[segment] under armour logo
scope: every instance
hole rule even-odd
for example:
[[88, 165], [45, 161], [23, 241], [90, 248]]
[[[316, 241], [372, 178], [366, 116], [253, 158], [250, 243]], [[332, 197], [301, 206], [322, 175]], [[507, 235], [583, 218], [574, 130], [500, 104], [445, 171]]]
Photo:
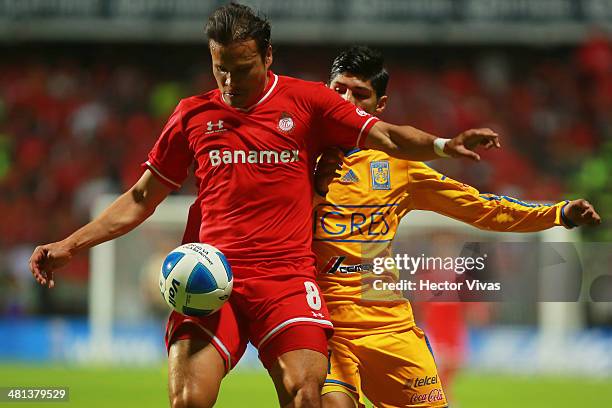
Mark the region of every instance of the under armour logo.
[[323, 318], [324, 318], [324, 315], [321, 313], [319, 313], [312, 311], [311, 312], [314, 317]]
[[223, 129], [223, 120], [218, 120], [218, 121], [216, 124], [211, 121], [208, 121], [207, 124], [207, 129], [208, 131], [212, 131], [214, 127], [216, 127], [220, 130]]

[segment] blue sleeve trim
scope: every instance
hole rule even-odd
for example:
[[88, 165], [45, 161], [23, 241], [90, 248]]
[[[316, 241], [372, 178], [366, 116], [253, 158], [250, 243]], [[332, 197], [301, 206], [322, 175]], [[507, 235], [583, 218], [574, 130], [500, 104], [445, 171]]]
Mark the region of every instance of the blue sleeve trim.
[[569, 228], [574, 228], [578, 226], [572, 222], [566, 215], [565, 212], [565, 207], [569, 204], [569, 200], [561, 209], [561, 218], [564, 224]]
[[344, 382], [337, 380], [330, 379], [326, 379], [325, 382], [325, 384], [329, 384], [340, 385], [345, 387], [354, 392], [358, 391], [357, 390], [356, 387]]
[[540, 204], [528, 203], [509, 196], [500, 196], [492, 194], [488, 195], [480, 194], [480, 197], [488, 201], [496, 200], [500, 201], [503, 199], [513, 203], [532, 208], [545, 207], [550, 207], [554, 204]]
[[428, 338], [427, 335], [424, 336], [426, 344], [435, 362], [435, 358], [434, 353]]

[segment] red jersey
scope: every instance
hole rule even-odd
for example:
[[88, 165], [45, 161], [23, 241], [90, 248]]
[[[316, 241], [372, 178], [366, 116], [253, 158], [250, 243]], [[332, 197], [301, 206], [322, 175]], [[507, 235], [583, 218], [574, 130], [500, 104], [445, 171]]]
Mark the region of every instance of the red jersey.
[[311, 250], [312, 174], [315, 160], [321, 150], [327, 146], [362, 147], [369, 130], [378, 120], [348, 102], [322, 84], [269, 73], [267, 86], [258, 102], [246, 110], [234, 108], [225, 103], [219, 89], [181, 100], [168, 122], [144, 165], [163, 182], [173, 188], [178, 188], [186, 178], [191, 165], [195, 162], [195, 175], [198, 187], [198, 198], [191, 211], [186, 230], [191, 231], [198, 227], [189, 223], [199, 223], [199, 241], [214, 245], [226, 255], [238, 279], [260, 275], [269, 275], [280, 267], [290, 269], [285, 272], [294, 275], [313, 276], [315, 258]]

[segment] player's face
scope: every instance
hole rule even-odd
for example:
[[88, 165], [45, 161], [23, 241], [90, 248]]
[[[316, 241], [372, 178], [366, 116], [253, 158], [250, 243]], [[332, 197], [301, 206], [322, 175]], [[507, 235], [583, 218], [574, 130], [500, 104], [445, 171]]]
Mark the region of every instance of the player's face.
[[211, 40], [209, 44], [212, 60], [213, 74], [224, 99], [230, 106], [238, 108], [247, 108], [255, 103], [267, 85], [267, 72], [272, 62], [272, 52], [270, 46], [263, 58], [259, 52], [255, 40], [250, 40], [232, 43], [228, 45], [223, 45]]
[[372, 85], [370, 80], [364, 80], [350, 73], [345, 72], [334, 77], [329, 86], [345, 99], [368, 113], [375, 115], [381, 114], [384, 110], [386, 106], [387, 96], [385, 95], [378, 97]]

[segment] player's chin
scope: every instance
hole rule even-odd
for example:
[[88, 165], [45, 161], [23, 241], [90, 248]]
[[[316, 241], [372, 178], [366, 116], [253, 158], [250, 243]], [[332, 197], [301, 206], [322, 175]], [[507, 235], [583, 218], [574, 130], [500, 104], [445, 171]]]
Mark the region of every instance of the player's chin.
[[247, 99], [244, 94], [239, 94], [225, 93], [224, 96], [227, 103], [231, 106], [237, 108], [246, 108], [247, 106]]

